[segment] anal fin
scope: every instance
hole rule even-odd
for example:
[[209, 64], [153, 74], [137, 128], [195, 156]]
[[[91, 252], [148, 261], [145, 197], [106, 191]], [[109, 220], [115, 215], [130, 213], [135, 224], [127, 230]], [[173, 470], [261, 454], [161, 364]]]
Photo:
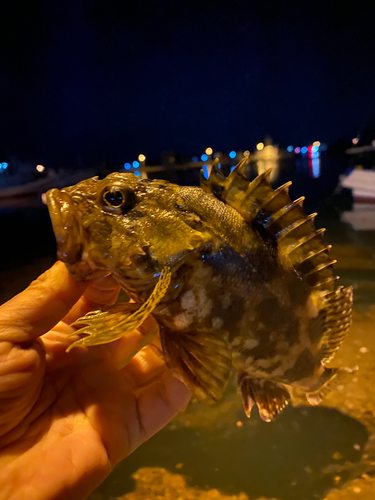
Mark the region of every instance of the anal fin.
[[287, 389], [283, 386], [275, 382], [263, 379], [258, 379], [250, 377], [245, 373], [239, 374], [238, 383], [238, 389], [241, 391], [243, 400], [243, 406], [246, 416], [250, 418], [252, 408], [255, 404], [258, 406], [260, 418], [264, 421], [269, 422], [283, 410], [290, 400], [290, 395]]
[[181, 379], [198, 399], [209, 403], [213, 403], [221, 398], [230, 376], [232, 364], [231, 351], [225, 341], [215, 337], [212, 333], [199, 332], [186, 332], [174, 331], [164, 326], [160, 326], [160, 334], [164, 357], [167, 364], [177, 377]]
[[312, 391], [306, 393], [306, 398], [310, 405], [314, 406], [320, 404], [326, 394], [328, 394], [334, 387], [336, 385], [345, 379], [348, 375], [353, 373], [357, 369], [343, 368], [325, 368], [323, 373], [319, 379], [319, 387]]

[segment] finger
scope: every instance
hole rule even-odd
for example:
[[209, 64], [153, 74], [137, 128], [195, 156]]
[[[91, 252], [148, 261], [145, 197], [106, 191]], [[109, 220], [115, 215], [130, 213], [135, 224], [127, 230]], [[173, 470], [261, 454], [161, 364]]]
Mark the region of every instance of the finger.
[[157, 323], [153, 317], [149, 316], [137, 329], [127, 334], [120, 339], [108, 345], [109, 354], [111, 361], [117, 369], [121, 369], [126, 366], [128, 366], [133, 357], [142, 350], [143, 347], [151, 343], [154, 338], [159, 332], [159, 328]]
[[121, 288], [112, 276], [105, 276], [107, 277], [91, 280], [83, 295], [63, 319], [67, 324], [71, 324], [79, 318], [84, 316], [88, 312], [97, 309], [102, 308], [100, 307], [113, 305], [117, 300]]
[[25, 290], [0, 307], [0, 340], [7, 340], [13, 342], [28, 342], [44, 334], [63, 318], [82, 295], [87, 286], [86, 282], [76, 282], [70, 277], [65, 265], [61, 262], [57, 262], [36, 280]]
[[139, 423], [142, 430], [141, 442], [137, 443], [129, 443], [134, 448], [130, 450], [130, 454], [138, 446], [148, 439], [161, 429], [175, 417], [180, 412], [185, 410], [191, 397], [191, 393], [182, 382], [175, 378], [169, 370], [166, 370], [156, 383], [148, 386], [143, 390], [137, 399], [137, 404]]

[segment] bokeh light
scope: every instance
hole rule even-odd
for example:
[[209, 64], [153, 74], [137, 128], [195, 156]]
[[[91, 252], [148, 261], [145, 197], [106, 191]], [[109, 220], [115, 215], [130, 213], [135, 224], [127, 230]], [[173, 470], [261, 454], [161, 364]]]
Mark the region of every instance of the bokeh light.
[[263, 150], [264, 146], [264, 143], [261, 142], [257, 144], [256, 147], [258, 151], [259, 151]]
[[213, 149], [211, 147], [207, 147], [209, 148], [206, 148], [205, 152], [207, 155], [211, 155], [213, 153]]
[[229, 157], [233, 159], [237, 156], [237, 153], [234, 151], [232, 151], [229, 153]]
[[140, 164], [138, 161], [133, 161], [132, 165], [133, 165], [134, 168], [139, 168]]
[[146, 156], [143, 154], [139, 154], [138, 158], [139, 162], [144, 162], [146, 160]]

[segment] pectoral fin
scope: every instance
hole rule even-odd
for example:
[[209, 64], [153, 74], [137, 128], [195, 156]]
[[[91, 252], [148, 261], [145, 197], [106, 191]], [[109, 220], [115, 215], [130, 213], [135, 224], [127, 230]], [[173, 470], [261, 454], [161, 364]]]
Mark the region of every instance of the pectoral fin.
[[[90, 312], [72, 324], [72, 326], [85, 325], [72, 335], [87, 335], [71, 344], [66, 351], [69, 352], [74, 346], [90, 346], [104, 344], [115, 341], [138, 328], [143, 321], [149, 316], [167, 292], [171, 277], [171, 273], [169, 267], [163, 268], [163, 270], [153, 292], [144, 304], [118, 304], [104, 311], [96, 311]], [[150, 341], [153, 339], [146, 339]]]

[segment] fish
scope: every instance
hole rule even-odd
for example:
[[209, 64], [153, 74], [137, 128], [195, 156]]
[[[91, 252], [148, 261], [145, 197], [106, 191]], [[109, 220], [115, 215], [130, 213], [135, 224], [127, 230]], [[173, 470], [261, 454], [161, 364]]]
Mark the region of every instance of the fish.
[[113, 172], [103, 179], [93, 177], [66, 188], [49, 190], [46, 199], [57, 243], [57, 257], [65, 263], [70, 274], [75, 280], [89, 280], [99, 276], [112, 275], [132, 301], [89, 313], [75, 322], [78, 338], [69, 348], [104, 344], [126, 336], [151, 315], [158, 322], [163, 356], [168, 367], [191, 391], [198, 400], [212, 403], [219, 400], [233, 374], [237, 374], [237, 388], [242, 397], [244, 412], [249, 417], [256, 406], [263, 421], [269, 422], [289, 404], [294, 391], [304, 395], [308, 404], [317, 405], [346, 369], [327, 366], [341, 345], [350, 326], [352, 315], [352, 287], [337, 286], [333, 268], [336, 261], [330, 255], [331, 246], [324, 242], [324, 229], [316, 229], [314, 223], [315, 213], [306, 216], [303, 207], [304, 196], [292, 201], [288, 193], [291, 181], [273, 190], [268, 170], [251, 181], [246, 176], [246, 158], [226, 177], [216, 160], [207, 179], [202, 173], [199, 187], [180, 186], [164, 180], [142, 179], [130, 173]]

